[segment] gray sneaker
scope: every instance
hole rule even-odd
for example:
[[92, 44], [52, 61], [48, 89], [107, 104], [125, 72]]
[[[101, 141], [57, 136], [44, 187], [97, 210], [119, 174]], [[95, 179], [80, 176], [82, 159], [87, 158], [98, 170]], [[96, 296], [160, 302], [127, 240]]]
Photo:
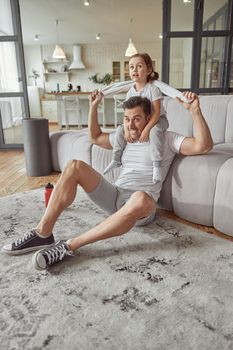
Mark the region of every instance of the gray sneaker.
[[57, 242], [54, 246], [50, 248], [46, 248], [36, 252], [33, 256], [32, 258], [32, 262], [35, 268], [39, 270], [42, 270], [47, 268], [58, 262], [62, 261], [68, 256], [74, 256], [74, 252], [70, 251], [67, 245], [64, 240], [62, 240]]
[[36, 232], [36, 230], [31, 230], [31, 231], [25, 234], [21, 238], [10, 244], [3, 246], [2, 251], [10, 255], [19, 255], [44, 248], [54, 246], [54, 238], [53, 233], [51, 236], [44, 238], [39, 237]]

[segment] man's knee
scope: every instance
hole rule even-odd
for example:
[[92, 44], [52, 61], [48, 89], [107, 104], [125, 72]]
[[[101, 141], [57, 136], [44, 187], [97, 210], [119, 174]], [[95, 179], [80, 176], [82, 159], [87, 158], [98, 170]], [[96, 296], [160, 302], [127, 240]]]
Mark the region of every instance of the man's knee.
[[136, 191], [138, 192], [134, 192], [126, 204], [128, 214], [135, 216], [136, 218], [140, 218], [140, 217], [145, 215], [146, 216], [155, 211], [155, 203], [151, 197], [146, 193], [141, 191]]
[[89, 165], [83, 161], [79, 160], [76, 160], [75, 159], [68, 161], [68, 163], [66, 165], [65, 170], [67, 169], [73, 172], [79, 171], [84, 169]]

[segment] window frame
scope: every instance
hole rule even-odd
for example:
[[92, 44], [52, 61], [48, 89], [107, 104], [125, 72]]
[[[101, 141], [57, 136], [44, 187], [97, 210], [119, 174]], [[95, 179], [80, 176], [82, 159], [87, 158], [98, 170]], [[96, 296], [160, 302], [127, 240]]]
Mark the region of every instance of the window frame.
[[[22, 119], [26, 119], [30, 118], [29, 108], [29, 104], [27, 90], [26, 74], [25, 65], [23, 46], [22, 32], [21, 23], [19, 3], [19, 0], [9, 0], [10, 2], [12, 18], [13, 30], [14, 35], [6, 35], [0, 36], [0, 42], [13, 42], [18, 45], [18, 49], [15, 54], [17, 55], [16, 60], [18, 67], [18, 71], [21, 72], [22, 86], [22, 92], [8, 92], [0, 93], [0, 98], [13, 97], [22, 97], [24, 105], [25, 113], [25, 117]], [[0, 112], [0, 149], [21, 148], [23, 147], [23, 144], [5, 144], [4, 139], [4, 135], [2, 126], [1, 111]]]
[[[163, 58], [162, 63], [162, 81], [169, 83], [170, 50], [170, 43], [172, 38], [193, 38], [192, 53], [191, 76], [191, 86], [187, 88], [199, 94], [213, 93], [228, 94], [233, 92], [233, 87], [230, 87], [231, 56], [232, 51], [233, 23], [233, 0], [228, 0], [229, 8], [228, 24], [229, 30], [203, 30], [203, 24], [204, 0], [195, 0], [194, 6], [193, 27], [193, 31], [171, 31], [171, 4], [172, 0], [163, 0], [163, 32], [162, 55]], [[201, 57], [201, 50], [202, 38], [206, 37], [226, 37], [226, 45], [224, 53], [224, 64], [222, 86], [215, 88], [200, 88], [200, 79]], [[177, 86], [175, 87], [183, 91], [186, 90]]]

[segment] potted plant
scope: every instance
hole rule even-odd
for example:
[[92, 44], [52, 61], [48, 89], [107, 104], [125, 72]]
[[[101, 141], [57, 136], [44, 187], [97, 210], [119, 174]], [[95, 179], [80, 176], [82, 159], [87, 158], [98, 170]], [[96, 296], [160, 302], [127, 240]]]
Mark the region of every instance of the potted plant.
[[112, 81], [112, 75], [110, 73], [106, 73], [102, 78], [99, 78], [97, 73], [94, 75], [89, 77], [89, 80], [94, 81], [92, 82], [100, 84], [109, 85]]
[[32, 70], [32, 75], [29, 76], [29, 78], [32, 78], [34, 83], [34, 86], [37, 86], [37, 78], [40, 77], [39, 73], [37, 73], [39, 72], [33, 69]]

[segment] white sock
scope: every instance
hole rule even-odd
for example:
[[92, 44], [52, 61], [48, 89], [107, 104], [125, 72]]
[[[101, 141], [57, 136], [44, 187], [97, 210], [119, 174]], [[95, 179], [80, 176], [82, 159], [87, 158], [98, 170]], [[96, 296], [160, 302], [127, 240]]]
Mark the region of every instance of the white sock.
[[162, 172], [161, 167], [153, 166], [153, 183], [156, 183], [161, 181], [162, 179]]
[[104, 175], [108, 173], [109, 171], [113, 169], [121, 166], [121, 163], [114, 160], [113, 159], [110, 163], [105, 169], [103, 173]]

